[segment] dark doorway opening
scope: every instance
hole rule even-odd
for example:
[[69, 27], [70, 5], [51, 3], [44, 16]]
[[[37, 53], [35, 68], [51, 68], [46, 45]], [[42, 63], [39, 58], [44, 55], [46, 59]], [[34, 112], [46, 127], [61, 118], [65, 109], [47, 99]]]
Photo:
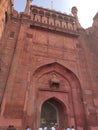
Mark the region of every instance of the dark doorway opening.
[[67, 124], [68, 118], [67, 120], [68, 116], [67, 118], [66, 108], [64, 104], [57, 99], [56, 98], [52, 98], [47, 100], [43, 103], [41, 111], [40, 125], [43, 126], [50, 126], [51, 124], [55, 124], [55, 123], [59, 125], [60, 127], [65, 126], [66, 128]]

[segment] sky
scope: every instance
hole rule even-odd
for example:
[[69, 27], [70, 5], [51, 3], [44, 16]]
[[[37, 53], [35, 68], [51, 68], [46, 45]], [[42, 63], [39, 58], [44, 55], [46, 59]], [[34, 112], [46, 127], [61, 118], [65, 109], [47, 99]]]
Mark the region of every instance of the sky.
[[[59, 11], [63, 13], [71, 14], [71, 8], [74, 6], [76, 6], [78, 10], [78, 15], [79, 21], [81, 25], [83, 28], [87, 28], [91, 26], [92, 26], [93, 21], [93, 17], [95, 16], [98, 11], [98, 0], [33, 0], [32, 5], [35, 5], [40, 6], [46, 8], [53, 9], [57, 11]], [[25, 7], [26, 3], [27, 0], [14, 0], [14, 8], [19, 12], [23, 12]]]

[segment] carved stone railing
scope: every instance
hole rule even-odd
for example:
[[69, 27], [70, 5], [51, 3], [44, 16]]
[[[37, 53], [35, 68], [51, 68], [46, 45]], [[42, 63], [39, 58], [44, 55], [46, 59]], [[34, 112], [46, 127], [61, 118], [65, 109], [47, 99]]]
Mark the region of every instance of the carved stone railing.
[[78, 32], [76, 31], [78, 31], [75, 22], [76, 24], [76, 20], [73, 16], [65, 14], [51, 10], [42, 8], [43, 7], [31, 6], [30, 10], [30, 14], [32, 22], [31, 27], [35, 27], [33, 26], [44, 28], [53, 30], [61, 32], [66, 33], [73, 35], [78, 36]]

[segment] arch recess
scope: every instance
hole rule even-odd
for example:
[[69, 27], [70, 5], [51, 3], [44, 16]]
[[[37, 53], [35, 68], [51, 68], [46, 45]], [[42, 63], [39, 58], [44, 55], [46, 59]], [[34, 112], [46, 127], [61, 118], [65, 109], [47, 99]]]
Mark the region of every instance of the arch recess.
[[[34, 115], [34, 121], [37, 127], [34, 128], [37, 129], [38, 129], [40, 120], [41, 108], [43, 103], [48, 100], [49, 102], [51, 98], [55, 103], [56, 101], [60, 104], [64, 104], [62, 108], [64, 108], [65, 115], [67, 115], [67, 124], [72, 125], [72, 123], [77, 126], [81, 126], [84, 127], [85, 123], [85, 118], [84, 120], [85, 115], [84, 108], [82, 100], [82, 95], [81, 86], [78, 77], [70, 70], [64, 66], [56, 62], [55, 63], [47, 64], [42, 66], [35, 70], [35, 71], [32, 76], [31, 81], [30, 89], [29, 90], [29, 94], [28, 107], [29, 113], [33, 111]], [[54, 83], [59, 85], [59, 87], [53, 88], [50, 86], [49, 82], [46, 82], [46, 85], [44, 81], [49, 81], [49, 77], [51, 74], [52, 73], [56, 74], [56, 80], [54, 80]], [[39, 84], [40, 78], [41, 79], [41, 83], [40, 81], [41, 87]], [[63, 118], [65, 118], [64, 115]], [[62, 83], [63, 81], [63, 85]], [[57, 82], [58, 81], [60, 82]], [[66, 89], [67, 88], [69, 89]], [[80, 117], [82, 118], [79, 118]]]

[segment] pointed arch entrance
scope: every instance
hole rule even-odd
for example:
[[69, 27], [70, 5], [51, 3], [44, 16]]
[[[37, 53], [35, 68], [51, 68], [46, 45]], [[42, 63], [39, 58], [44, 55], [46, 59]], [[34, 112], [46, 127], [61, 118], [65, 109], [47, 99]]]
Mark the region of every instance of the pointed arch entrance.
[[65, 105], [62, 103], [62, 102], [57, 99], [53, 97], [54, 98], [51, 98], [45, 101], [42, 105], [41, 110], [40, 125], [43, 126], [50, 126], [52, 124], [58, 124], [60, 126], [67, 126], [68, 124], [67, 120], [68, 121], [67, 117], [68, 119], [66, 112], [67, 114], [66, 109]]
[[[82, 95], [81, 86], [79, 80], [75, 74], [72, 71], [65, 67], [57, 63], [51, 63], [53, 64], [48, 64], [38, 68], [33, 75], [32, 78], [31, 86], [29, 91], [28, 110], [29, 115], [32, 114], [33, 119], [29, 119], [33, 122], [33, 129], [38, 129], [38, 126], [39, 128], [41, 122], [47, 123], [48, 121], [49, 123], [52, 121], [56, 122], [60, 124], [60, 126], [65, 125], [65, 127], [72, 125], [74, 125], [77, 127], [84, 127], [86, 121], [85, 116], [84, 103], [83, 105], [82, 99]], [[50, 112], [52, 111], [57, 115], [53, 117], [53, 120], [50, 120], [51, 116], [46, 120], [46, 118], [47, 114], [45, 117], [42, 113], [43, 109], [46, 109], [47, 106], [49, 106], [51, 110]], [[61, 107], [61, 111], [60, 109]]]

